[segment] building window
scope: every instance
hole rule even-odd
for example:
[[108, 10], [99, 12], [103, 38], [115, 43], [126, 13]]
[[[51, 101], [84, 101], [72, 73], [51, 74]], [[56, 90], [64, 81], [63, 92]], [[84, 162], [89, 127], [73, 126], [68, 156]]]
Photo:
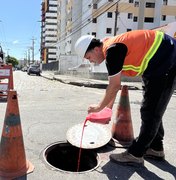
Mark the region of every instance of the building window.
[[112, 28], [107, 28], [106, 31], [107, 34], [111, 34], [112, 32]]
[[135, 2], [134, 6], [137, 7], [139, 7], [139, 2], [135, 1]]
[[133, 14], [132, 13], [128, 13], [128, 19], [132, 19]]
[[108, 0], [109, 2], [113, 2], [113, 0]]
[[93, 4], [93, 9], [97, 9], [97, 4]]
[[146, 2], [146, 8], [155, 8], [155, 3], [152, 3]]
[[51, 13], [57, 13], [57, 9], [56, 11], [54, 10], [48, 12]]
[[129, 0], [129, 3], [133, 3], [135, 1], [133, 0]]
[[138, 21], [138, 17], [134, 16], [133, 18], [133, 22], [137, 22]]
[[92, 32], [92, 35], [96, 37], [96, 32]]
[[97, 18], [93, 18], [92, 21], [92, 23], [97, 23]]
[[163, 5], [167, 5], [168, 4], [168, 0], [163, 0]]
[[108, 12], [107, 15], [108, 18], [112, 18], [112, 12]]
[[154, 22], [154, 18], [149, 17], [145, 17], [144, 20], [144, 22], [149, 23], [150, 23]]
[[132, 29], [127, 28], [127, 32], [132, 31]]
[[162, 21], [166, 21], [166, 15], [162, 15], [161, 19]]

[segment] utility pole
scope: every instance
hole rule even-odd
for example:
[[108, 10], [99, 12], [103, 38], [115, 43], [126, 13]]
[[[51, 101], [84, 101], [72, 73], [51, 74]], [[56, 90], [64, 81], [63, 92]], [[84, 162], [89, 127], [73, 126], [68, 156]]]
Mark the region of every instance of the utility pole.
[[24, 64], [27, 64], [27, 51], [25, 51], [24, 54]]
[[28, 65], [30, 65], [30, 49], [32, 48], [28, 48]]
[[7, 56], [9, 56], [9, 53], [10, 49], [6, 49], [7, 51]]
[[117, 28], [117, 20], [119, 12], [118, 9], [118, 4], [120, 0], [118, 0], [116, 3], [115, 17], [114, 31], [114, 36], [116, 36]]
[[145, 14], [144, 16], [145, 8], [146, 0], [142, 0], [144, 1], [140, 1], [139, 4], [138, 20], [138, 29], [143, 29], [144, 25], [144, 18]]
[[34, 63], [34, 48], [35, 40], [37, 39], [32, 38], [32, 48], [31, 46], [32, 52], [32, 63]]
[[5, 49], [7, 50], [7, 54], [5, 59], [6, 63], [8, 62], [9, 58], [9, 53], [10, 49]]

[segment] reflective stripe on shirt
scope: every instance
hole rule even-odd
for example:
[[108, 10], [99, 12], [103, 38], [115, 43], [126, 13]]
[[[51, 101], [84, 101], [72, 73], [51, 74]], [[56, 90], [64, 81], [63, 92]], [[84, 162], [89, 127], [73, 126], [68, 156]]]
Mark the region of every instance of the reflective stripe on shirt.
[[157, 31], [156, 32], [156, 36], [154, 41], [152, 45], [149, 50], [144, 57], [140, 66], [129, 65], [125, 65], [123, 66], [123, 70], [127, 71], [129, 70], [133, 70], [131, 71], [137, 72], [136, 76], [143, 74], [143, 73], [146, 69], [150, 60], [156, 52], [160, 45], [162, 41], [164, 34], [163, 32]]

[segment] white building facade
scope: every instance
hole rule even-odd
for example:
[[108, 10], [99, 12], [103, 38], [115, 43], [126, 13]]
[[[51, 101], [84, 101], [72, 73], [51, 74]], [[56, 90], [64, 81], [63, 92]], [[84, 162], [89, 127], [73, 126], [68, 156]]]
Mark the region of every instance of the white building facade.
[[58, 60], [56, 58], [57, 47], [56, 49], [57, 39], [57, 16], [58, 18], [57, 11], [57, 6], [58, 4], [57, 0], [43, 0], [42, 5], [42, 10], [41, 29], [41, 54], [43, 64], [48, 63]]
[[69, 69], [75, 69], [84, 64], [90, 65], [90, 73], [91, 72], [107, 72], [105, 65], [106, 64], [96, 65], [91, 64], [87, 61], [82, 61], [75, 53], [74, 49], [74, 45], [77, 39], [82, 35], [90, 34], [95, 36], [96, 38], [101, 39], [108, 36], [112, 36], [129, 31], [139, 29], [153, 29], [167, 24], [176, 21], [176, 0], [57, 0], [57, 49], [56, 58], [59, 62], [60, 71], [63, 73]]

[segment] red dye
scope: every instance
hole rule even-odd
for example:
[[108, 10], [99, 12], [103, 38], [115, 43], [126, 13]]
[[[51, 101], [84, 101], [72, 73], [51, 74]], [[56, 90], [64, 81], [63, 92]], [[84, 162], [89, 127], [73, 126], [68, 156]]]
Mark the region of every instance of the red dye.
[[79, 172], [80, 166], [81, 153], [82, 149], [82, 143], [84, 131], [85, 126], [88, 119], [86, 118], [83, 125], [81, 137], [80, 146], [78, 159], [77, 168], [77, 172]]
[[92, 113], [88, 114], [84, 122], [82, 130], [80, 145], [79, 155], [78, 157], [77, 172], [79, 172], [80, 164], [81, 153], [82, 147], [82, 143], [84, 130], [87, 120], [91, 121], [92, 122], [105, 124], [109, 123], [110, 120], [112, 115], [112, 109], [105, 107], [104, 109], [99, 112]]

